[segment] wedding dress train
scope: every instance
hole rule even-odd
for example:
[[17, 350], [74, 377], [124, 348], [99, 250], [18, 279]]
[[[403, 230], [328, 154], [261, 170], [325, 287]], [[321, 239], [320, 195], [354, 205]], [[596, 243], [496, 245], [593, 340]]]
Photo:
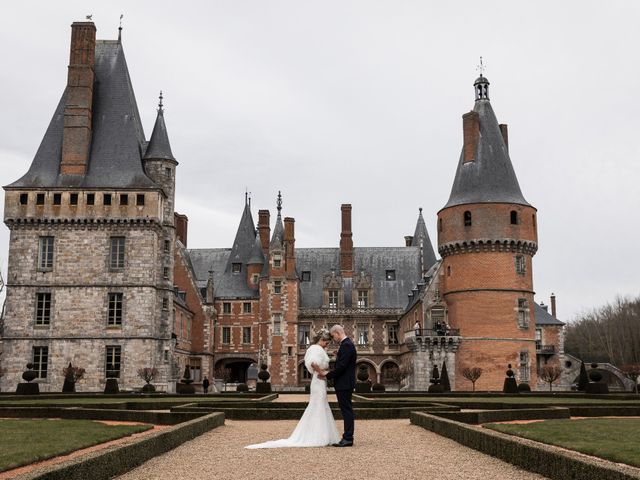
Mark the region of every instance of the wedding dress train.
[[328, 402], [326, 381], [318, 378], [316, 373], [310, 365], [315, 362], [321, 369], [327, 369], [329, 365], [329, 357], [323, 348], [314, 344], [309, 347], [305, 355], [305, 365], [309, 372], [313, 374], [310, 389], [310, 398], [307, 408], [293, 432], [289, 438], [264, 442], [260, 444], [250, 445], [244, 448], [250, 449], [271, 448], [304, 447], [318, 447], [330, 445], [341, 440]]

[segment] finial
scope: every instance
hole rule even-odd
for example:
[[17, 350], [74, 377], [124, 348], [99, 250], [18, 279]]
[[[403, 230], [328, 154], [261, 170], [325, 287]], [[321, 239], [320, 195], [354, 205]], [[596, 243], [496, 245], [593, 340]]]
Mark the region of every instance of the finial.
[[421, 216], [422, 214], [423, 208], [421, 207], [419, 207], [419, 212]]
[[480, 56], [480, 62], [478, 66], [477, 67], [478, 72], [479, 70], [480, 76], [481, 77], [483, 77], [483, 74], [485, 70], [485, 65], [484, 67], [482, 56]]
[[163, 111], [163, 95], [162, 91], [160, 91], [159, 96], [158, 110], [161, 112]]
[[120, 42], [121, 41], [122, 25], [123, 14], [121, 14], [120, 17], [118, 31], [118, 42]]
[[245, 205], [251, 206], [251, 192], [249, 192], [247, 187], [245, 187]]
[[282, 198], [281, 191], [279, 191], [278, 193], [277, 202], [277, 206], [278, 214], [280, 217], [280, 213], [282, 209]]
[[86, 15], [86, 19], [89, 21], [92, 21], [92, 14], [88, 14], [90, 15]]

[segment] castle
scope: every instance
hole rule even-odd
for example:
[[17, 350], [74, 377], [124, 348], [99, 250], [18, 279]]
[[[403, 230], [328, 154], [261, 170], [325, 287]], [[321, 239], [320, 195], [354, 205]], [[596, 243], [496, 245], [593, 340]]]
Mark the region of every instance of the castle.
[[67, 85], [27, 174], [5, 187], [4, 220], [10, 231], [6, 313], [0, 328], [3, 376], [0, 380], [0, 391], [14, 390], [27, 361], [35, 364], [41, 391], [61, 391], [63, 367], [72, 362], [88, 372], [79, 389], [98, 392], [104, 388], [107, 373], [118, 378], [122, 389], [141, 387], [138, 368], [155, 367], [160, 372], [154, 383], [171, 392], [188, 364], [195, 384], [224, 372], [232, 382], [246, 382], [256, 364], [267, 363], [275, 389], [296, 389], [311, 381], [302, 361], [315, 330], [340, 322], [357, 345], [359, 360], [375, 384], [398, 385], [400, 370], [409, 389], [426, 390], [433, 367], [446, 365], [453, 390], [472, 389], [462, 373], [467, 366], [484, 369], [475, 389], [501, 390], [507, 364], [512, 364], [518, 380], [538, 388], [536, 372], [546, 363], [561, 363], [563, 324], [556, 318], [554, 298], [551, 313], [534, 302], [532, 261], [538, 247], [536, 209], [523, 198], [509, 155], [507, 127], [498, 123], [489, 100], [489, 81], [482, 75], [475, 81], [475, 108], [463, 116], [463, 147], [450, 197], [437, 216], [437, 259], [420, 209], [414, 234], [405, 238], [404, 246], [368, 248], [353, 246], [352, 205], [342, 204], [340, 246], [327, 248], [295, 248], [295, 219], [283, 216], [283, 198], [278, 194], [273, 232], [270, 210], [259, 210], [256, 226], [247, 195], [232, 248], [188, 249], [188, 217], [174, 211], [174, 193], [178, 170], [165, 123], [161, 96], [151, 139], [145, 138], [120, 38], [116, 40], [97, 40], [93, 22], [75, 22], [72, 31]]

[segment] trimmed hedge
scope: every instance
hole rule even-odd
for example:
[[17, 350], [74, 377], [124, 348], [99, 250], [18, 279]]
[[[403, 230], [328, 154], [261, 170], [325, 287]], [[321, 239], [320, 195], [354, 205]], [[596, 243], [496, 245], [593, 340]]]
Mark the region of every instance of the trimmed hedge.
[[162, 425], [174, 425], [193, 420], [208, 414], [211, 411], [203, 412], [169, 412], [147, 411], [112, 409], [63, 408], [55, 407], [0, 407], [0, 417], [15, 418], [52, 418], [129, 421]]
[[177, 425], [168, 429], [159, 431], [140, 438], [128, 443], [105, 448], [59, 464], [51, 465], [37, 469], [29, 473], [13, 477], [17, 480], [33, 480], [37, 479], [58, 480], [106, 480], [125, 473], [132, 469], [157, 456], [161, 455], [206, 432], [224, 424], [224, 415], [220, 413], [214, 413], [209, 415]]
[[566, 419], [570, 418], [570, 412], [569, 408], [555, 407], [549, 408], [527, 409], [515, 409], [491, 410], [467, 412], [434, 412], [433, 414], [441, 417], [469, 424], [478, 424], [519, 420], [554, 419]]
[[490, 455], [527, 470], [537, 473], [552, 479], [561, 480], [573, 479], [578, 480], [628, 480], [640, 478], [637, 469], [627, 466], [588, 456], [521, 438], [439, 417], [425, 413], [413, 412], [411, 416], [411, 423], [453, 440], [461, 444]]

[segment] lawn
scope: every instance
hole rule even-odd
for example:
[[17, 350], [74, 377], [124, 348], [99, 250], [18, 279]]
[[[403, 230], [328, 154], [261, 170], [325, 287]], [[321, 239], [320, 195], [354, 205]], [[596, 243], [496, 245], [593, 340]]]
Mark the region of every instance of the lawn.
[[150, 429], [153, 425], [109, 425], [89, 420], [35, 419], [0, 419], [0, 472], [32, 463], [119, 438]]
[[640, 467], [640, 418], [591, 418], [572, 420], [567, 419], [555, 420], [549, 420], [525, 424], [488, 424], [484, 426], [498, 431], [527, 438], [544, 443], [559, 446], [616, 462], [628, 464], [633, 466]]

